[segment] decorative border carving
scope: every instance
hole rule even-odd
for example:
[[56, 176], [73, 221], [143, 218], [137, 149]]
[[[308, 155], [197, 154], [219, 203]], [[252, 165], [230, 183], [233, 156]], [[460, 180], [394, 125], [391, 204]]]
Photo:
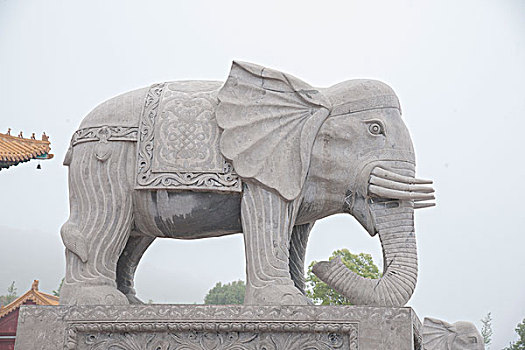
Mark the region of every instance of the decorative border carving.
[[265, 332], [261, 333], [249, 332], [192, 332], [168, 333], [139, 333], [135, 332], [127, 333], [102, 333], [85, 335], [79, 345], [78, 350], [119, 349], [163, 350], [174, 349], [197, 350], [228, 350], [232, 349], [239, 350], [278, 350], [282, 349], [291, 350], [302, 350], [306, 349], [313, 350], [347, 350], [351, 349], [348, 336], [334, 333], [293, 333], [287, 332], [279, 333]]
[[135, 189], [165, 189], [169, 188], [180, 189], [205, 190], [230, 191], [237, 192], [241, 192], [241, 182], [237, 175], [233, 173], [233, 167], [228, 163], [226, 163], [224, 173], [206, 172], [178, 172], [154, 174], [149, 170], [149, 173], [138, 173], [137, 178], [138, 185]]
[[155, 84], [151, 86], [146, 96], [144, 109], [141, 115], [139, 130], [139, 141], [137, 165], [138, 169], [137, 178], [137, 183], [140, 185], [145, 183], [150, 178], [153, 154], [154, 129], [155, 119], [157, 115], [157, 110], [165, 83]]
[[206, 190], [242, 192], [242, 183], [238, 176], [234, 173], [233, 167], [226, 161], [222, 173], [212, 172], [176, 172], [154, 173], [152, 167], [154, 140], [154, 135], [155, 122], [159, 112], [158, 109], [166, 83], [161, 83], [152, 85], [147, 94], [143, 111], [139, 127], [139, 139], [137, 163], [136, 189], [164, 189], [168, 188], [179, 189]]
[[[162, 321], [116, 322], [80, 322], [70, 324], [66, 332], [66, 338], [64, 342], [64, 349], [73, 350], [79, 348], [79, 340], [82, 335], [95, 339], [97, 335], [106, 333], [115, 334], [146, 333], [150, 334], [171, 333], [177, 334], [187, 332], [218, 334], [231, 333], [253, 333], [261, 335], [270, 333], [273, 335], [280, 334], [289, 336], [298, 333], [303, 337], [314, 334], [326, 335], [336, 349], [346, 343], [342, 337], [347, 337], [348, 348], [352, 350], [358, 350], [358, 323], [340, 322], [301, 321], [283, 322], [259, 321], [210, 321], [181, 319], [168, 322]], [[330, 349], [330, 347], [320, 347], [318, 349]]]
[[[96, 320], [103, 322], [109, 322], [128, 321], [141, 319], [148, 320], [154, 320], [159, 322], [175, 320], [211, 320], [215, 321], [224, 320], [237, 320], [241, 322], [249, 322], [253, 320], [275, 322], [298, 322], [315, 320], [324, 324], [331, 323], [347, 323], [351, 320], [357, 320], [365, 318], [374, 322], [379, 322], [385, 318], [392, 318], [399, 317], [408, 318], [412, 317], [409, 308], [394, 308], [343, 306], [272, 306], [250, 305], [229, 305], [225, 306], [205, 305], [185, 305], [154, 304], [150, 305], [138, 305], [114, 306], [106, 305], [84, 306], [61, 306], [68, 309], [67, 315], [63, 320], [72, 323], [81, 323]], [[25, 312], [29, 314], [39, 312], [34, 308], [27, 307]]]
[[127, 141], [136, 142], [138, 134], [138, 127], [105, 126], [99, 127], [93, 127], [80, 129], [75, 132], [72, 137], [71, 142], [71, 146], [86, 142], [107, 141]]

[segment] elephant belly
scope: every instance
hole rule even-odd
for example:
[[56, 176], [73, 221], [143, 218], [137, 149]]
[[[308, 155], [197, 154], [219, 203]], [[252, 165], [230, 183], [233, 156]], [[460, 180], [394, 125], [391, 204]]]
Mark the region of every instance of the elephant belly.
[[158, 190], [135, 191], [134, 200], [134, 213], [136, 230], [143, 234], [159, 237], [166, 237], [184, 239], [193, 239], [219, 236], [242, 232], [240, 213], [241, 193], [233, 193], [202, 192]]

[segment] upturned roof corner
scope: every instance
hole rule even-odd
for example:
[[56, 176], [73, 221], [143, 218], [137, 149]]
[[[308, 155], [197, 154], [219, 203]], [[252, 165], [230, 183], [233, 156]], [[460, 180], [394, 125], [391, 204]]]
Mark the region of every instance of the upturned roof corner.
[[19, 308], [21, 306], [25, 304], [29, 301], [33, 302], [37, 305], [59, 305], [59, 298], [53, 295], [41, 292], [38, 289], [39, 280], [35, 280], [32, 284], [31, 289], [10, 303], [0, 308], [0, 319]]
[[54, 155], [50, 153], [51, 148], [49, 138], [44, 131], [41, 137], [41, 140], [37, 140], [33, 132], [30, 138], [24, 138], [22, 131], [16, 136], [11, 135], [11, 128], [9, 128], [6, 134], [0, 133], [0, 170], [11, 166], [15, 166], [22, 162], [26, 162], [32, 159], [44, 160], [48, 159], [52, 159]]

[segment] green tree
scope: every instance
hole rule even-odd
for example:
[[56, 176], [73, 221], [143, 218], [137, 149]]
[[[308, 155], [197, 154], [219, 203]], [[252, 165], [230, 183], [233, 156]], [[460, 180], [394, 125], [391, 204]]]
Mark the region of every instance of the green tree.
[[493, 334], [492, 325], [492, 321], [491, 312], [488, 312], [488, 313], [485, 317], [481, 319], [481, 321], [483, 325], [481, 329], [481, 334], [484, 340], [484, 343], [487, 350], [491, 349], [490, 348], [491, 340]]
[[525, 319], [523, 319], [523, 321], [517, 325], [516, 329], [515, 330], [519, 337], [518, 341], [514, 342], [511, 342], [508, 347], [507, 347], [503, 350], [525, 350]]
[[[313, 274], [312, 269], [316, 262], [315, 260], [309, 265], [306, 280], [306, 294], [316, 305], [350, 305], [350, 302], [346, 298], [330, 287]], [[331, 260], [336, 257], [340, 257], [342, 261], [350, 270], [363, 277], [367, 278], [376, 279], [381, 277], [378, 267], [374, 263], [370, 254], [361, 253], [356, 255], [351, 253], [348, 249], [335, 250], [329, 259]]]
[[240, 304], [244, 304], [245, 286], [244, 281], [240, 280], [229, 283], [223, 285], [221, 282], [217, 282], [217, 284], [211, 289], [210, 289], [205, 297], [204, 302], [206, 304], [221, 305]]
[[62, 288], [64, 282], [64, 278], [62, 278], [58, 288], [57, 290], [53, 290], [52, 292], [54, 296], [59, 297], [60, 297], [61, 288]]
[[16, 299], [17, 297], [17, 289], [15, 285], [15, 284], [14, 280], [9, 287], [7, 289], [7, 294], [5, 295], [0, 296], [0, 306], [4, 306], [10, 303]]

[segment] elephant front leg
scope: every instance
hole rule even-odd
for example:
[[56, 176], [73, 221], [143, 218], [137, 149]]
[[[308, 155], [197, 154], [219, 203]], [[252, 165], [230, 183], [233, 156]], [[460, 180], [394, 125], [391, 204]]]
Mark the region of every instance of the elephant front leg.
[[245, 184], [241, 208], [241, 214], [245, 245], [246, 263], [246, 273], [247, 277], [245, 301], [245, 305], [305, 305], [310, 302], [295, 286], [291, 278], [289, 266], [289, 246], [291, 231], [293, 227], [293, 203], [284, 201], [279, 195], [263, 189], [257, 185]]
[[306, 249], [309, 235], [314, 223], [308, 223], [306, 224], [294, 226], [291, 236], [289, 254], [290, 252], [289, 263], [290, 273], [296, 287], [305, 295], [305, 277], [304, 270]]

